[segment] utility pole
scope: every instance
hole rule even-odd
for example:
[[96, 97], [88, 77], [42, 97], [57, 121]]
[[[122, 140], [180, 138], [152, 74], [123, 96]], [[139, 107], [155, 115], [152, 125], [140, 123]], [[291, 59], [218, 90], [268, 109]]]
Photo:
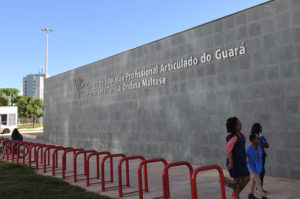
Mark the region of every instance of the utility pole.
[[47, 69], [48, 55], [48, 33], [53, 32], [53, 30], [52, 29], [44, 28], [45, 29], [41, 29], [41, 31], [45, 31], [46, 33], [46, 50], [45, 65], [45, 80], [47, 77]]

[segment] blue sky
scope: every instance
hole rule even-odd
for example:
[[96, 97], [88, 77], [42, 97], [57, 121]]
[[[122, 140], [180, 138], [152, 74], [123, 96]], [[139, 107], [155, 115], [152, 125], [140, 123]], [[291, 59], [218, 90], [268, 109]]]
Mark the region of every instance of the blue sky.
[[87, 64], [119, 53], [182, 31], [267, 1], [264, 0], [169, 0], [48, 0], [0, 0], [0, 87], [22, 89], [22, 78], [28, 74], [37, 74], [40, 68], [44, 68], [45, 62], [46, 33], [39, 30], [43, 28], [50, 28], [55, 30], [49, 34], [48, 75], [52, 76]]

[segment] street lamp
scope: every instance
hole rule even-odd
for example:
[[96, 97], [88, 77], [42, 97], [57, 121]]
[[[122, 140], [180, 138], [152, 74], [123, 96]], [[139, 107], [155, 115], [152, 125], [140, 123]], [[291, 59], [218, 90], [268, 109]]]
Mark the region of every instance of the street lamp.
[[46, 51], [45, 66], [45, 80], [47, 77], [47, 67], [48, 53], [48, 33], [53, 32], [53, 30], [52, 29], [44, 28], [42, 29], [41, 30], [41, 31], [45, 31], [46, 33]]

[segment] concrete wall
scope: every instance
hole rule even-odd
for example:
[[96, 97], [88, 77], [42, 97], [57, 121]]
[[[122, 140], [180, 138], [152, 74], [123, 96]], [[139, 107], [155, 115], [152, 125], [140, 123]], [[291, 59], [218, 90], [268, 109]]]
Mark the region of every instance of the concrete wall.
[[[162, 157], [172, 161], [186, 160], [198, 165], [217, 164], [225, 166], [225, 139], [226, 133], [225, 124], [227, 117], [238, 116], [243, 124], [243, 132], [249, 135], [252, 123], [261, 122], [264, 134], [268, 139], [271, 147], [267, 151], [267, 175], [300, 178], [300, 43], [300, 0], [275, 0], [208, 23], [119, 54], [49, 78], [45, 83], [45, 138], [56, 144], [131, 154], [139, 154], [149, 157]], [[159, 74], [129, 79], [131, 72], [153, 69], [157, 66]], [[169, 71], [168, 64], [182, 61], [187, 61], [187, 67]], [[230, 57], [218, 60], [215, 54], [219, 49], [228, 51]], [[145, 87], [144, 80], [151, 78], [158, 79], [159, 85]], [[211, 60], [204, 60], [204, 54], [207, 59], [211, 54]]]

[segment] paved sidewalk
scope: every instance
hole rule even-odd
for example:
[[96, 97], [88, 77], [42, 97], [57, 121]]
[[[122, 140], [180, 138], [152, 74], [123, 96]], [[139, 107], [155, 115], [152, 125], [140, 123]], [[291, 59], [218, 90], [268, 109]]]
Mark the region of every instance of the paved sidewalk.
[[39, 128], [25, 129], [19, 129], [20, 133], [22, 134], [24, 138], [33, 139], [39, 139], [41, 135], [42, 137], [43, 133], [43, 127], [37, 127]]
[[34, 128], [26, 128], [20, 129], [18, 130], [22, 133], [23, 132], [43, 132], [43, 127], [38, 127]]
[[[266, 176], [264, 188], [268, 191], [267, 196], [271, 199], [300, 199], [300, 180], [299, 180]], [[191, 198], [190, 189], [190, 185], [188, 177], [189, 173], [187, 167], [183, 166], [171, 168], [169, 171], [170, 187], [170, 194], [172, 199], [186, 199]], [[197, 181], [198, 199], [216, 199], [221, 198], [218, 179], [218, 174], [216, 170], [212, 170], [210, 171], [200, 172], [197, 177]], [[144, 199], [162, 196], [162, 173], [163, 163], [154, 163], [148, 165], [148, 176], [149, 192], [144, 194]], [[91, 183], [97, 182], [99, 184], [94, 184], [88, 187], [85, 186], [86, 182], [84, 174], [77, 178], [83, 179], [76, 183], [73, 182], [73, 176], [67, 177], [66, 181], [72, 184], [80, 186], [89, 191], [91, 191], [114, 198], [118, 198], [118, 187], [101, 193], [101, 186], [99, 179], [92, 179]], [[129, 160], [130, 170], [130, 188], [124, 187], [122, 192], [124, 193], [138, 190], [137, 177], [137, 168], [140, 160]], [[107, 183], [105, 187], [116, 186], [118, 181], [118, 177], [117, 170], [119, 158], [114, 158], [114, 184]], [[70, 171], [65, 175], [73, 175], [73, 157], [72, 153], [68, 153], [67, 158], [67, 171]], [[90, 165], [90, 176], [96, 176], [96, 158], [92, 158]], [[83, 155], [78, 157], [77, 165], [78, 173], [83, 173]], [[250, 184], [249, 183], [243, 191], [240, 198], [244, 199], [248, 198], [248, 192], [250, 188]], [[107, 160], [105, 167], [105, 179], [109, 180], [109, 161]], [[138, 193], [126, 195], [125, 194], [124, 199], [139, 199]], [[231, 199], [231, 189], [226, 187], [226, 198]], [[37, 172], [44, 175], [52, 176], [50, 171], [44, 174], [41, 169]], [[61, 178], [61, 170], [57, 170], [56, 177]], [[224, 170], [224, 176], [229, 176], [228, 171]], [[123, 185], [125, 182], [125, 172], [123, 174]], [[61, 167], [61, 158], [59, 159], [59, 167]], [[125, 171], [125, 163], [123, 165], [123, 171]], [[193, 165], [193, 168], [197, 168], [197, 165]], [[43, 140], [35, 140], [40, 142]], [[254, 194], [258, 197], [257, 193]], [[60, 157], [62, 153], [59, 154]]]

